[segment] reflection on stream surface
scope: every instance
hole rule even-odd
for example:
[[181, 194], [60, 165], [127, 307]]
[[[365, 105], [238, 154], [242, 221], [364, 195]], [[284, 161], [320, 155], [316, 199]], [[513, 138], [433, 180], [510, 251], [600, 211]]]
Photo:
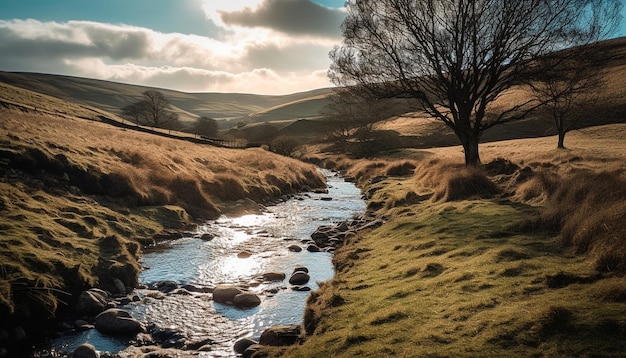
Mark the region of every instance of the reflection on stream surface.
[[[317, 283], [331, 279], [334, 274], [331, 254], [323, 252], [311, 253], [307, 251], [301, 241], [309, 239], [312, 232], [321, 225], [335, 224], [349, 219], [365, 210], [365, 204], [358, 188], [328, 171], [322, 171], [327, 177], [329, 190], [328, 194], [307, 193], [285, 202], [268, 208], [263, 214], [242, 216], [234, 218], [224, 217], [199, 227], [198, 234], [210, 232], [217, 235], [210, 242], [194, 238], [184, 238], [173, 242], [168, 250], [144, 253], [142, 257], [143, 265], [149, 268], [140, 273], [140, 282], [146, 284], [172, 279], [180, 284], [213, 287], [220, 283], [246, 285], [261, 297], [261, 305], [252, 309], [243, 310], [213, 302], [210, 294], [169, 295], [164, 299], [145, 298], [141, 303], [126, 306], [134, 317], [146, 323], [182, 330], [191, 339], [210, 338], [215, 342], [209, 357], [225, 357], [236, 356], [232, 348], [235, 341], [243, 337], [258, 339], [263, 330], [272, 325], [301, 323], [308, 292], [292, 291], [287, 279], [281, 282], [263, 282], [256, 279], [261, 275], [270, 272], [282, 272], [289, 276], [297, 265], [308, 267], [311, 280], [307, 285], [314, 290], [318, 288]], [[98, 335], [93, 329], [79, 336], [65, 337], [54, 345], [68, 352], [87, 340], [100, 351], [118, 352], [128, 343]], [[302, 246], [304, 251], [298, 253], [290, 252], [287, 247], [294, 244]], [[241, 259], [238, 255], [243, 252], [251, 253], [250, 257]], [[144, 295], [146, 291], [138, 290], [139, 295]]]

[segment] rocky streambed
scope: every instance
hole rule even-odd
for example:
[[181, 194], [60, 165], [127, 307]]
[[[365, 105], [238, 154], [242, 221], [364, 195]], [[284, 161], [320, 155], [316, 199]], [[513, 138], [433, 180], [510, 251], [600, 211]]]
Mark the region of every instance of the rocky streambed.
[[148, 353], [183, 356], [232, 357], [259, 341], [264, 344], [287, 344], [298, 335], [308, 291], [318, 289], [318, 283], [333, 278], [332, 251], [357, 230], [379, 223], [363, 216], [365, 205], [359, 189], [330, 171], [323, 171], [328, 181], [328, 192], [302, 194], [266, 208], [260, 213], [219, 219], [199, 226], [196, 231], [176, 240], [167, 241], [144, 252], [141, 259], [145, 269], [140, 276], [141, 287], [126, 295], [114, 295], [96, 290], [85, 293], [85, 300], [98, 306], [81, 320], [67, 323], [67, 332], [53, 342], [54, 350], [63, 354], [85, 351], [87, 355], [93, 350], [100, 352], [100, 356], [132, 357]]

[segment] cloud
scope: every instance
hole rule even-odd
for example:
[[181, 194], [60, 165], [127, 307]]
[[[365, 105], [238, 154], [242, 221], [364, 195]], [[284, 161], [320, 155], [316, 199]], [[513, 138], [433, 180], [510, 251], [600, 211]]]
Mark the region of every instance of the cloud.
[[340, 25], [345, 15], [342, 10], [328, 8], [309, 0], [265, 0], [253, 8], [249, 7], [236, 11], [220, 11], [221, 20], [226, 26], [257, 27], [270, 29], [294, 35], [317, 36], [335, 38], [340, 37]]
[[[97, 73], [102, 77], [112, 81], [139, 83], [143, 85], [161, 88], [179, 89], [183, 86], [187, 92], [203, 92], [207, 91], [232, 93], [285, 94], [330, 86], [325, 70], [283, 74], [279, 74], [270, 69], [262, 68], [236, 73], [217, 70], [210, 70], [188, 67], [161, 66], [159, 67], [141, 66], [134, 64], [108, 65], [98, 59], [71, 61], [67, 65], [72, 67], [73, 71], [80, 74]], [[307, 84], [306, 88], [302, 86], [303, 82]]]
[[219, 34], [212, 37], [177, 33], [163, 33], [146, 28], [122, 24], [111, 24], [88, 21], [76, 21], [58, 22], [29, 19], [0, 20], [0, 70], [38, 72], [79, 76], [188, 91], [208, 91], [282, 94], [330, 86], [325, 74], [329, 64], [328, 52], [338, 40], [336, 27], [342, 11], [327, 8], [307, 0], [234, 0], [226, 2], [207, 1], [203, 2], [206, 14], [220, 29]]

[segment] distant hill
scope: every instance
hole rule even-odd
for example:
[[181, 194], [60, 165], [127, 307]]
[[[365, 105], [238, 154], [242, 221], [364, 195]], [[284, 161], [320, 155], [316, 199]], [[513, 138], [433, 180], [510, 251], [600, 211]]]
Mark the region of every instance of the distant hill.
[[[294, 101], [280, 104], [276, 106], [252, 113], [247, 116], [246, 121], [252, 123], [274, 121], [294, 120], [305, 119], [316, 119], [322, 116], [323, 109], [329, 102], [329, 97], [332, 92], [330, 89], [323, 89], [307, 93], [312, 95], [303, 99], [298, 99]], [[319, 92], [319, 95], [313, 95]]]
[[[34, 73], [10, 72], [0, 71], [0, 82], [26, 89], [35, 92], [94, 107], [113, 113], [118, 114], [123, 107], [140, 99], [144, 90], [155, 89], [163, 93], [171, 104], [176, 107], [182, 121], [193, 120], [199, 116], [205, 116], [217, 119], [240, 119], [263, 118], [263, 113], [270, 113], [285, 105], [292, 117], [287, 119], [310, 118], [321, 107], [320, 98], [330, 93], [332, 89], [320, 89], [307, 92], [276, 96], [233, 93], [191, 93], [133, 85], [93, 79], [68, 76]], [[314, 105], [306, 105], [309, 100], [313, 101]]]

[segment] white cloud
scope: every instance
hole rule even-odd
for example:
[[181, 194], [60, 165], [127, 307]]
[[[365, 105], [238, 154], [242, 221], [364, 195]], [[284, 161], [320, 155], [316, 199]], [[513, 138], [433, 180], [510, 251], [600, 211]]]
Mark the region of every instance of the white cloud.
[[[85, 21], [45, 22], [34, 20], [0, 20], [0, 70], [41, 72], [74, 75], [189, 91], [208, 91], [280, 94], [330, 86], [325, 74], [329, 63], [327, 52], [340, 40], [334, 37], [334, 30], [330, 31], [326, 28], [315, 29], [326, 21], [321, 18], [336, 11], [305, 0], [283, 0], [223, 1], [206, 0], [203, 7], [209, 19], [221, 28], [220, 35], [213, 37], [159, 32], [145, 28], [120, 24], [109, 24]], [[298, 16], [289, 17], [285, 10], [289, 1], [305, 10], [319, 19], [299, 27]]]

